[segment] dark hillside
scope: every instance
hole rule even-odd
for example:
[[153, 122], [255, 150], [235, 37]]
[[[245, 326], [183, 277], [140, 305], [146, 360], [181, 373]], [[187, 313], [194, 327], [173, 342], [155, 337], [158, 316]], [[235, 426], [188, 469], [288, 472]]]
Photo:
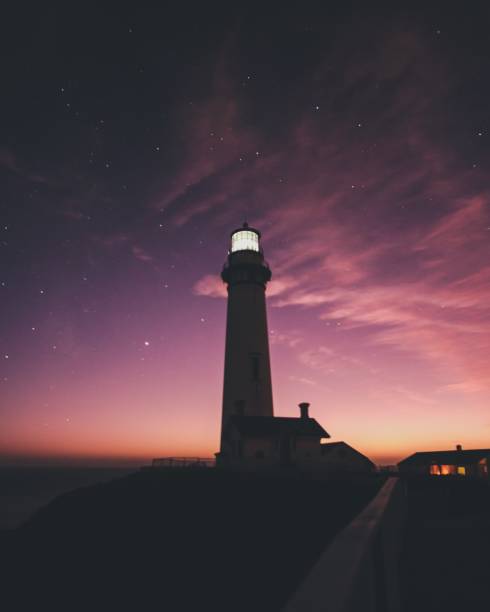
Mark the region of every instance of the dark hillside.
[[11, 602], [8, 610], [36, 609], [91, 610], [243, 610], [278, 610], [334, 534], [356, 515], [379, 488], [380, 480], [376, 478], [318, 482], [289, 477], [224, 474], [211, 469], [183, 470], [143, 471], [112, 482], [77, 490], [57, 498], [22, 527], [8, 535], [2, 548], [3, 576], [8, 587], [5, 593]]

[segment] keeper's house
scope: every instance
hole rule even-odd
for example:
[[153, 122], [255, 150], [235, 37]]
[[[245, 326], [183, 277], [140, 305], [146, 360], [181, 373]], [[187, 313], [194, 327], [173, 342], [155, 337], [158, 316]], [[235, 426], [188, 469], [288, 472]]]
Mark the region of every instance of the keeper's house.
[[419, 452], [412, 455], [398, 463], [399, 474], [416, 474], [421, 475], [444, 476], [451, 475], [468, 477], [489, 478], [490, 454], [490, 449], [481, 449], [463, 450], [459, 444], [454, 451], [441, 451]]
[[301, 413], [300, 417], [233, 416], [229, 419], [225, 433], [227, 444], [227, 466], [241, 469], [257, 469], [261, 467], [278, 468], [291, 468], [324, 474], [355, 473], [373, 472], [376, 466], [363, 454], [344, 442], [327, 443], [326, 440], [331, 437], [315, 419], [310, 417], [308, 412], [309, 404], [303, 402], [300, 406]]

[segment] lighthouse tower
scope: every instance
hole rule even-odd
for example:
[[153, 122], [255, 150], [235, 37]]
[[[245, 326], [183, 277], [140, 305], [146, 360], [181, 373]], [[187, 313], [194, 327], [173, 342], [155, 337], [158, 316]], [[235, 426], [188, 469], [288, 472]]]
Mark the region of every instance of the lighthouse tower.
[[224, 459], [228, 455], [227, 424], [231, 416], [248, 416], [273, 417], [273, 406], [265, 296], [266, 285], [271, 278], [271, 272], [265, 260], [260, 243], [260, 232], [244, 223], [242, 227], [232, 232], [230, 250], [221, 275], [223, 280], [227, 285], [228, 296], [224, 380], [222, 415], [221, 446], [219, 455]]

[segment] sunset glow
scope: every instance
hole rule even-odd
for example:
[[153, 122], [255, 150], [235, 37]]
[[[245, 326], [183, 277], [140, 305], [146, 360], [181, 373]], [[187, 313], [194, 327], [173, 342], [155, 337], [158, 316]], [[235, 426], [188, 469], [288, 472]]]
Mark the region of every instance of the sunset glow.
[[[94, 56], [82, 70], [67, 32], [56, 32], [66, 52], [50, 65], [51, 50], [41, 50], [29, 87], [40, 92], [34, 100], [12, 74], [8, 86], [23, 102], [4, 131], [0, 162], [9, 208], [2, 220], [0, 458], [4, 461], [92, 461], [104, 463], [140, 463], [168, 455], [211, 457], [218, 450], [225, 336], [226, 290], [219, 275], [230, 246], [230, 232], [247, 220], [262, 233], [261, 244], [273, 274], [267, 292], [274, 407], [276, 416], [298, 416], [298, 402], [310, 402], [310, 414], [337, 440], [344, 440], [378, 463], [392, 463], [415, 451], [488, 447], [490, 436], [490, 218], [488, 174], [490, 128], [487, 90], [472, 94], [488, 76], [475, 58], [470, 74], [464, 59], [449, 49], [455, 34], [438, 23], [398, 17], [387, 24], [364, 15], [338, 26], [286, 13], [280, 26], [266, 23], [249, 46], [251, 23], [235, 30], [227, 21], [215, 36], [201, 34], [200, 48], [189, 47], [191, 34], [170, 40], [171, 55], [144, 46], [145, 36], [157, 36], [149, 22], [133, 28], [138, 62], [109, 49], [107, 31], [93, 27]], [[478, 56], [474, 49], [466, 49], [466, 59]]]

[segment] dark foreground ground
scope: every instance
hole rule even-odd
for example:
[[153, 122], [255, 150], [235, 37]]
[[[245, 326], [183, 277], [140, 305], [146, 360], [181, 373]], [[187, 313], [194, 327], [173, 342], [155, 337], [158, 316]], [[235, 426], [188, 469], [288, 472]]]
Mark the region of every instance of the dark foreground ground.
[[105, 610], [234, 611], [249, 610], [270, 612], [280, 609], [333, 536], [353, 518], [378, 491], [381, 481], [378, 477], [318, 482], [289, 477], [226, 474], [210, 469], [191, 469], [140, 472], [111, 482], [82, 489], [60, 496], [19, 529], [2, 535], [0, 546], [3, 610]]
[[431, 478], [407, 480], [408, 516], [401, 570], [404, 612], [490, 612], [490, 483], [455, 477]]

